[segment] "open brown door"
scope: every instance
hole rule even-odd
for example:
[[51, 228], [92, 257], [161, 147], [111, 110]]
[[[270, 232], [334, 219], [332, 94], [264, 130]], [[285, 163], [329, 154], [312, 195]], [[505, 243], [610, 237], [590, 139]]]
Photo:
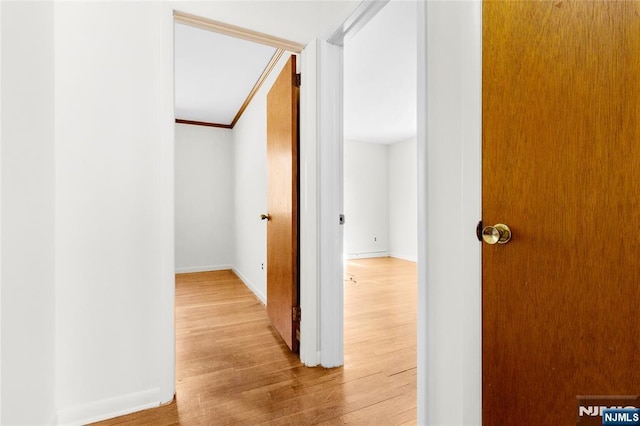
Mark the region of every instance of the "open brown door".
[[292, 55], [267, 95], [267, 135], [268, 193], [267, 268], [267, 313], [273, 325], [293, 352], [298, 350], [297, 330], [299, 326], [298, 293], [299, 286], [298, 269], [298, 120], [299, 90], [296, 77], [295, 56]]
[[513, 236], [507, 244], [483, 245], [483, 425], [602, 425], [598, 406], [636, 406], [640, 389], [640, 37], [640, 2], [628, 1], [485, 1], [483, 5], [483, 220], [489, 242], [500, 240], [499, 222], [509, 226]]

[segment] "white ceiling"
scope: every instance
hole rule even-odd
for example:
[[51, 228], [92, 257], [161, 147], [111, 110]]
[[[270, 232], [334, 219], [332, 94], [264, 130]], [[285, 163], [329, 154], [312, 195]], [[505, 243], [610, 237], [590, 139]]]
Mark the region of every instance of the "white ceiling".
[[230, 125], [277, 49], [263, 45], [182, 24], [175, 23], [175, 114], [178, 119], [207, 122]]
[[345, 138], [364, 142], [393, 143], [413, 137], [416, 133], [417, 53], [416, 38], [417, 40], [416, 3], [412, 1], [391, 1], [364, 27], [351, 39], [345, 44], [344, 57], [344, 128]]
[[[345, 72], [344, 83], [345, 139], [382, 143], [392, 143], [412, 137], [416, 132], [416, 22], [415, 2], [397, 0], [389, 3], [364, 27], [346, 43], [344, 59]], [[189, 26], [175, 23], [175, 68], [176, 118], [188, 120], [227, 124], [231, 122], [271, 58], [276, 49]]]

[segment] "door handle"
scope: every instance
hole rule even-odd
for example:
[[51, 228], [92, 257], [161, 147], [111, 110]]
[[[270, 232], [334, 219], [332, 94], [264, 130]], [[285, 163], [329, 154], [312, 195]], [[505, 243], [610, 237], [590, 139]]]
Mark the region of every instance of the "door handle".
[[261, 220], [265, 220], [270, 221], [271, 219], [271, 218], [270, 214], [266, 213], [268, 214], [261, 214], [260, 216]]
[[504, 224], [497, 224], [494, 226], [487, 226], [482, 229], [482, 238], [484, 242], [491, 245], [498, 244], [505, 244], [509, 242], [512, 236], [512, 232], [508, 226]]

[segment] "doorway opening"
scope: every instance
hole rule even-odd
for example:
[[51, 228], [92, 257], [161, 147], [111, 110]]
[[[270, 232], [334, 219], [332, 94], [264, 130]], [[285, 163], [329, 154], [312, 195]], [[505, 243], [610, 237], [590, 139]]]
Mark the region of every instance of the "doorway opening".
[[[345, 367], [357, 357], [353, 354], [364, 350], [364, 341], [380, 373], [389, 375], [394, 386], [404, 387], [408, 395], [416, 395], [417, 349], [417, 200], [417, 90], [416, 86], [417, 54], [417, 6], [415, 2], [390, 1], [363, 27], [345, 42], [344, 49], [344, 233], [345, 285], [344, 299]], [[368, 330], [355, 329], [350, 325], [363, 316], [371, 318]]]
[[[176, 147], [175, 151], [176, 273], [189, 273], [203, 282], [212, 282], [213, 272], [225, 271], [237, 277], [268, 310], [270, 318], [276, 300], [271, 293], [267, 304], [267, 294], [274, 287], [266, 285], [274, 263], [270, 257], [272, 241], [267, 236], [267, 226], [276, 222], [281, 211], [268, 211], [273, 190], [268, 183], [273, 179], [269, 172], [270, 129], [279, 119], [273, 120], [271, 106], [273, 89], [281, 79], [280, 70], [295, 66], [296, 56], [303, 48], [298, 44], [196, 16], [175, 12], [175, 133]], [[179, 282], [194, 281], [181, 276]], [[289, 85], [296, 86], [289, 75]]]
[[[415, 213], [416, 209], [416, 208], [414, 208], [413, 210]], [[262, 208], [261, 213], [264, 212], [264, 208], [263, 210]], [[415, 384], [414, 382], [413, 388], [415, 388]], [[415, 67], [416, 66], [412, 67], [415, 68]], [[347, 220], [349, 220], [348, 217]], [[413, 333], [414, 335], [416, 334], [414, 333]], [[415, 113], [414, 114], [415, 116]]]

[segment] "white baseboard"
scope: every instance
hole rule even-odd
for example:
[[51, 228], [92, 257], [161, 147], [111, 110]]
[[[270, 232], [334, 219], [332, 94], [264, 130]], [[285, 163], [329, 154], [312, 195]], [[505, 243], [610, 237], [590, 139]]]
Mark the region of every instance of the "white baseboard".
[[368, 258], [389, 257], [390, 256], [388, 251], [383, 251], [379, 252], [367, 252], [353, 253], [349, 253], [345, 254], [345, 258], [351, 260], [353, 259]]
[[235, 268], [232, 268], [233, 271], [243, 282], [258, 298], [262, 303], [266, 305], [266, 295], [258, 290], [254, 284], [252, 283]]
[[394, 253], [390, 253], [390, 255], [388, 256], [395, 258], [412, 262], [417, 263], [417, 257], [415, 256], [411, 256]]
[[176, 274], [185, 273], [208, 272], [211, 271], [228, 270], [232, 270], [234, 268], [230, 265], [211, 265], [207, 266], [183, 267], [176, 268], [175, 271]]
[[151, 408], [158, 407], [161, 403], [159, 398], [160, 394], [160, 388], [155, 388], [148, 390], [88, 403], [59, 410], [57, 414], [58, 425], [83, 425], [116, 417]]
[[263, 304], [266, 304], [266, 295], [258, 290], [256, 286], [249, 280], [238, 271], [234, 266], [230, 265], [209, 265], [211, 266], [184, 267], [176, 268], [175, 272], [176, 274], [185, 273], [207, 272], [211, 271], [232, 270], [243, 282], [258, 298]]

